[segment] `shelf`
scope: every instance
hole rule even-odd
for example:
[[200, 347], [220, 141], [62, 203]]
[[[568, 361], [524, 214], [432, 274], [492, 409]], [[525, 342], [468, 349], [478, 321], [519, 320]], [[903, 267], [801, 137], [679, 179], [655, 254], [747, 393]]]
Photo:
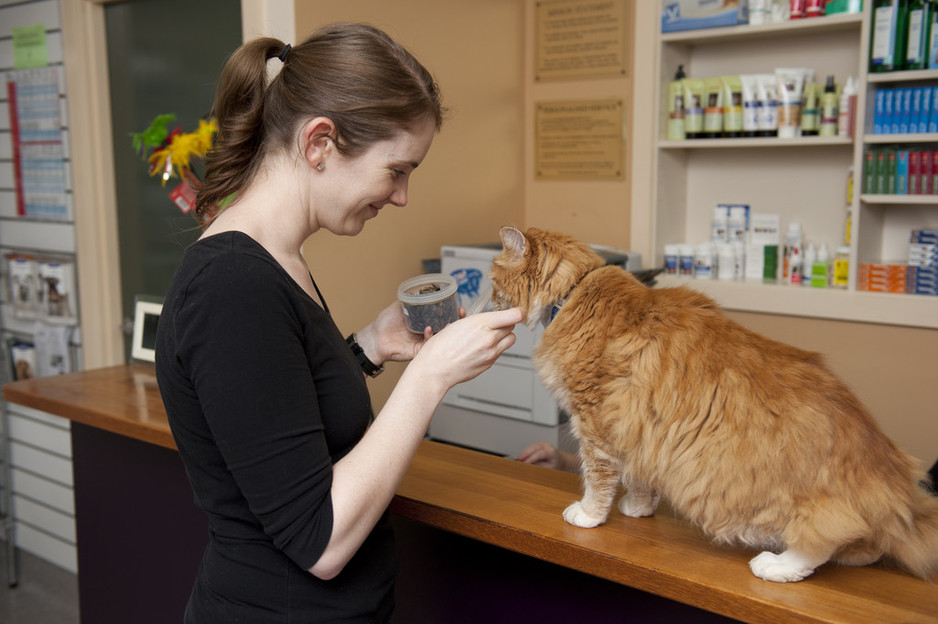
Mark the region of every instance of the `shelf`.
[[888, 204], [921, 205], [938, 204], [938, 195], [924, 194], [905, 195], [897, 194], [861, 194], [860, 199], [863, 203], [870, 204]]
[[695, 45], [703, 45], [709, 43], [717, 43], [729, 40], [742, 40], [750, 38], [764, 38], [768, 36], [787, 36], [795, 34], [820, 34], [838, 30], [846, 30], [859, 29], [862, 22], [862, 13], [849, 13], [799, 20], [791, 20], [784, 22], [700, 29], [667, 33], [661, 33], [661, 43], [683, 43]]
[[934, 69], [927, 69], [923, 70], [907, 70], [890, 72], [876, 73], [871, 72], [867, 74], [867, 83], [883, 83], [910, 82], [932, 80], [938, 80], [938, 70]]
[[[740, 148], [789, 147], [838, 146], [852, 146], [854, 142], [853, 137], [831, 137], [808, 136], [795, 138], [759, 137], [667, 140], [658, 141], [658, 146], [663, 149], [736, 149]], [[938, 135], [934, 135], [937, 141]]]
[[656, 287], [674, 287], [683, 286], [695, 289], [711, 297], [724, 309], [735, 311], [799, 316], [840, 321], [850, 321], [938, 329], [938, 296], [906, 295], [827, 289], [732, 281], [706, 280], [668, 276], [658, 276]]
[[864, 143], [871, 144], [915, 143], [925, 143], [938, 142], [938, 133], [905, 133], [903, 134], [866, 134], [863, 139]]

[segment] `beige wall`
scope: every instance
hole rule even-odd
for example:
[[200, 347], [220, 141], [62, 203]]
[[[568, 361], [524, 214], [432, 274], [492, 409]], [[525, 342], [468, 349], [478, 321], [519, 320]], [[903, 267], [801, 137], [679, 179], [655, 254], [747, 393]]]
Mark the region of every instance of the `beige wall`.
[[[501, 225], [532, 226], [565, 231], [590, 242], [629, 248], [629, 181], [594, 183], [533, 181], [532, 105], [537, 101], [630, 96], [631, 78], [577, 82], [574, 94], [567, 82], [533, 86], [531, 44], [534, 0], [412, 0], [389, 3], [381, 0], [356, 0], [348, 2], [295, 2], [297, 41], [320, 25], [340, 20], [369, 22], [384, 29], [411, 50], [439, 80], [450, 114], [428, 157], [413, 177], [408, 207], [386, 211], [354, 239], [343, 239], [324, 234], [315, 235], [304, 247], [305, 255], [343, 331], [349, 332], [368, 322], [376, 311], [394, 299], [397, 283], [422, 271], [420, 259], [438, 257], [440, 245], [495, 241]], [[390, 365], [389, 372], [371, 383], [376, 408], [383, 404], [400, 374], [401, 365]]]
[[[624, 100], [624, 156], [625, 180], [597, 182], [569, 181], [534, 181], [534, 132], [528, 132], [525, 148], [526, 164], [524, 173], [525, 189], [525, 227], [535, 226], [543, 229], [562, 231], [591, 243], [630, 249], [630, 220], [629, 208], [632, 183], [631, 166], [631, 128], [633, 117], [632, 90], [634, 67], [628, 66], [626, 75], [620, 78], [545, 82], [536, 82], [534, 78], [535, 22], [535, 0], [523, 0], [526, 10], [526, 19], [524, 31], [525, 100], [525, 120], [527, 128], [534, 130], [534, 112], [536, 103], [567, 100], [602, 100], [620, 98]], [[628, 31], [633, 31], [634, 8], [632, 2], [627, 2]], [[634, 65], [635, 55], [629, 55], [628, 64]]]
[[[319, 26], [336, 21], [365, 21], [383, 29], [409, 49], [436, 77], [450, 112], [425, 161], [412, 177], [409, 202], [405, 208], [387, 208], [355, 238], [342, 238], [323, 232], [313, 236], [304, 247], [304, 253], [341, 329], [346, 333], [361, 327], [395, 298], [397, 285], [406, 278], [422, 272], [421, 259], [439, 257], [441, 245], [497, 241], [500, 224], [520, 224], [524, 219], [523, 116], [524, 84], [521, 35], [524, 25], [524, 5], [517, 0], [445, 0], [355, 0], [346, 2], [308, 1], [295, 3], [297, 41]], [[370, 383], [376, 408], [382, 406], [403, 368], [393, 363], [385, 374]]]
[[[402, 0], [392, 3], [379, 0], [315, 1], [295, 2], [298, 38], [318, 25], [338, 20], [363, 20], [382, 26], [407, 45], [437, 76], [452, 112], [427, 161], [414, 176], [409, 207], [385, 211], [355, 239], [316, 235], [305, 247], [306, 256], [344, 332], [352, 331], [369, 321], [377, 310], [393, 300], [398, 282], [422, 270], [419, 259], [438, 256], [440, 244], [492, 241], [499, 226], [507, 223], [563, 230], [587, 240], [636, 250], [651, 258], [650, 206], [655, 129], [654, 124], [656, 2], [633, 2], [635, 17], [633, 67], [626, 79], [533, 86], [530, 47], [533, 30], [533, 0]], [[851, 385], [890, 436], [929, 466], [938, 456], [938, 416], [933, 388], [938, 384], [938, 331], [870, 324], [846, 323], [773, 315], [731, 313], [737, 320], [771, 337], [826, 354], [833, 369]], [[534, 182], [531, 175], [533, 103], [538, 100], [613, 96], [621, 90], [626, 98], [630, 174], [625, 182], [595, 184]], [[82, 314], [87, 368], [119, 363], [119, 295], [103, 293], [100, 298], [83, 298]], [[113, 199], [106, 176], [86, 176], [75, 179], [76, 199], [81, 195], [82, 222], [90, 212], [99, 216], [94, 227], [80, 230], [79, 249], [93, 249], [114, 238], [108, 223]], [[82, 0], [63, 0], [63, 17], [73, 53], [100, 59], [101, 9]], [[114, 264], [87, 254], [78, 255], [82, 284], [106, 275]], [[401, 373], [399, 364], [371, 384], [376, 407], [381, 406]], [[70, 105], [82, 105], [81, 111], [97, 112], [102, 133], [109, 128], [106, 115], [91, 94], [82, 102], [70, 92]], [[76, 160], [96, 164], [92, 171], [110, 170], [95, 150], [80, 151], [86, 142], [75, 142]], [[106, 92], [106, 78], [81, 76], [98, 90]]]

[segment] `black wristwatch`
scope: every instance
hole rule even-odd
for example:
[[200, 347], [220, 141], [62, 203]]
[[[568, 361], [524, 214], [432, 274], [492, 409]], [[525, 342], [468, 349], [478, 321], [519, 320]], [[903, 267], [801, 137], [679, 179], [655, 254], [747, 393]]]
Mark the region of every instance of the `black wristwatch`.
[[346, 341], [350, 347], [353, 353], [356, 357], [364, 373], [373, 378], [384, 372], [384, 366], [376, 366], [367, 356], [357, 341], [356, 334], [352, 333], [347, 337]]

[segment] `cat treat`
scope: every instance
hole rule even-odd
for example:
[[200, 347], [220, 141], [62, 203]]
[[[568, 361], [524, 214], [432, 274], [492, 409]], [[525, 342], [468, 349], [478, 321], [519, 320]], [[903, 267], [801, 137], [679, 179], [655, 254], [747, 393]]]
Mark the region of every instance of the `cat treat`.
[[887, 557], [919, 577], [930, 578], [938, 571], [938, 499], [922, 487], [924, 476], [914, 459], [899, 449], [880, 429], [860, 401], [816, 354], [772, 340], [729, 320], [713, 300], [688, 288], [649, 288], [621, 267], [609, 266], [589, 246], [569, 236], [535, 229], [501, 228], [503, 251], [492, 263], [492, 301], [497, 308], [522, 307], [528, 325], [546, 325], [534, 354], [534, 365], [544, 385], [567, 413], [580, 446], [583, 497], [562, 511], [565, 522], [589, 529], [605, 522], [622, 485], [625, 491], [617, 506], [620, 513], [633, 517], [652, 516], [661, 497], [718, 543], [743, 545], [763, 551], [750, 561], [751, 573], [769, 582], [802, 581], [827, 561], [848, 565], [866, 565]]
[[423, 333], [425, 328], [429, 326], [435, 334], [449, 323], [458, 319], [457, 284], [453, 278], [444, 274], [427, 274], [405, 280], [398, 288], [398, 298], [402, 304], [406, 322], [409, 330], [416, 333]]

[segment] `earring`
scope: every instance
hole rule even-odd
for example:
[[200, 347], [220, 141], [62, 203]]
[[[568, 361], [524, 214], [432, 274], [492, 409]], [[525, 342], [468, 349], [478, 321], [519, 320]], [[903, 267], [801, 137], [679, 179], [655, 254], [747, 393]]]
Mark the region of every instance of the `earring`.
[[325, 163], [321, 162], [316, 166], [317, 171], [322, 171], [324, 168], [324, 164]]

